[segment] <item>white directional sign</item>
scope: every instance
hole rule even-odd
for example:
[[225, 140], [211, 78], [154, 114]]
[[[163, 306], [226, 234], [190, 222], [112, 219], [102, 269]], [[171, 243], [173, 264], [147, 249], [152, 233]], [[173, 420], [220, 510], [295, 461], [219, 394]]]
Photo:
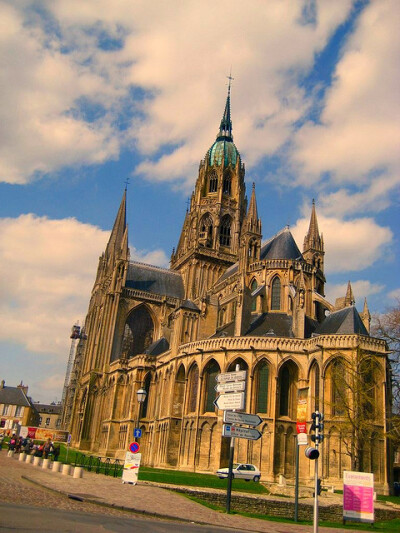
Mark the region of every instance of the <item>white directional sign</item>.
[[214, 387], [217, 392], [235, 392], [244, 391], [245, 389], [245, 382], [243, 381], [233, 381], [235, 382], [230, 382], [222, 383], [218, 384]]
[[262, 419], [258, 415], [254, 414], [243, 413], [230, 411], [225, 411], [223, 418], [224, 423], [233, 424], [243, 424], [255, 427], [262, 423]]
[[216, 378], [217, 382], [222, 383], [233, 381], [242, 381], [246, 379], [246, 374], [247, 374], [246, 370], [244, 370], [240, 371], [230, 372], [217, 374]]
[[260, 431], [256, 429], [252, 428], [247, 428], [223, 424], [223, 436], [226, 437], [242, 438], [250, 440], [258, 440], [262, 435]]
[[218, 409], [222, 410], [243, 409], [245, 400], [245, 392], [239, 392], [237, 393], [233, 393], [220, 395], [214, 402], [214, 404]]

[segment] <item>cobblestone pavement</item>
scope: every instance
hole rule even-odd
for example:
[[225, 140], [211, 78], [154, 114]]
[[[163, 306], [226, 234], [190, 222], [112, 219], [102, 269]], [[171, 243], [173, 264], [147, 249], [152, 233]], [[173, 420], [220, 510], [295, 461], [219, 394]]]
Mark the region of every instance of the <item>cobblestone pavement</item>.
[[[311, 526], [265, 521], [217, 512], [198, 504], [179, 494], [154, 486], [139, 483], [135, 485], [122, 484], [122, 480], [84, 471], [83, 478], [78, 479], [18, 461], [17, 457], [9, 458], [4, 450], [0, 454], [0, 500], [4, 502], [25, 504], [34, 506], [76, 510], [93, 513], [99, 513], [135, 517], [135, 512], [141, 515], [192, 522], [255, 532], [282, 533], [304, 533], [312, 531]], [[322, 533], [338, 533], [339, 529], [329, 528], [319, 528]], [[74, 495], [84, 501], [71, 500], [67, 495]], [[130, 511], [132, 513], [115, 509], [116, 506]]]

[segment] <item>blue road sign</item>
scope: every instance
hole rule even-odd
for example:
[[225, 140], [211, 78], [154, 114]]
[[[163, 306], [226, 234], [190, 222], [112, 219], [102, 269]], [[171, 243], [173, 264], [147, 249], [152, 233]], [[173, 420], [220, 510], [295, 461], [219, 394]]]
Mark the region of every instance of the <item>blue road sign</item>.
[[135, 453], [139, 452], [140, 447], [138, 442], [132, 442], [129, 447], [129, 449], [131, 453]]
[[135, 428], [133, 434], [134, 437], [136, 438], [140, 438], [142, 435], [142, 430], [139, 428]]

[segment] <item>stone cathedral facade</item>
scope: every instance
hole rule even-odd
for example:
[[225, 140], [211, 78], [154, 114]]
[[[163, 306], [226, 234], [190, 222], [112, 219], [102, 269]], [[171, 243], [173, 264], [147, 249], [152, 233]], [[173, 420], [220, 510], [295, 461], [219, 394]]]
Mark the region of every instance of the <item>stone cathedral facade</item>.
[[[325, 414], [325, 438], [322, 448], [322, 480], [340, 486], [343, 470], [350, 469], [356, 455], [361, 470], [374, 472], [377, 487], [387, 488], [388, 462], [384, 430], [388, 406], [386, 396], [387, 348], [384, 342], [369, 335], [370, 316], [366, 302], [360, 315], [356, 309], [350, 283], [346, 295], [332, 304], [325, 299], [324, 240], [319, 231], [314, 201], [311, 208], [310, 223], [301, 252], [288, 227], [263, 242], [254, 184], [248, 202], [245, 185], [245, 167], [233, 141], [229, 91], [217, 138], [200, 164], [196, 183], [177, 246], [173, 251], [168, 269], [130, 261], [126, 220], [126, 190], [123, 196], [107, 247], [101, 256], [85, 322], [86, 339], [81, 339], [74, 370], [74, 390], [69, 426], [74, 446], [98, 455], [122, 458], [133, 438], [133, 428], [140, 427], [143, 432], [140, 442], [143, 463], [152, 466], [213, 473], [228, 461], [229, 439], [222, 437], [222, 412], [214, 408], [216, 374], [240, 368], [247, 370], [245, 411], [260, 415], [262, 438], [256, 441], [236, 440], [235, 460], [257, 464], [261, 471], [263, 481], [276, 482], [280, 475], [293, 481], [295, 465], [297, 390], [306, 388], [308, 392], [308, 416], [317, 408]], [[363, 390], [368, 390], [368, 404], [360, 407], [363, 414], [368, 406], [368, 432], [361, 428], [351, 429], [351, 417], [359, 397], [354, 384], [356, 375], [364, 376]], [[313, 464], [300, 453], [300, 475], [303, 483], [312, 482]], [[139, 412], [136, 391], [145, 387], [147, 397]], [[369, 366], [366, 373], [351, 371], [358, 364]]]

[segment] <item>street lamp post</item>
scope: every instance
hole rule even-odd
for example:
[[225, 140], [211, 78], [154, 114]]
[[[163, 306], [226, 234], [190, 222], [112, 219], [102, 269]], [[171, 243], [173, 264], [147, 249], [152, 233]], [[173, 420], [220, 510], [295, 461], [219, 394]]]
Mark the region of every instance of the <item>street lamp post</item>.
[[[139, 404], [138, 412], [137, 427], [139, 426], [140, 422], [141, 409], [144, 402], [145, 402], [147, 395], [147, 391], [143, 388], [139, 388], [136, 393], [137, 397], [137, 400]], [[136, 440], [136, 436], [134, 434], [135, 438]]]

